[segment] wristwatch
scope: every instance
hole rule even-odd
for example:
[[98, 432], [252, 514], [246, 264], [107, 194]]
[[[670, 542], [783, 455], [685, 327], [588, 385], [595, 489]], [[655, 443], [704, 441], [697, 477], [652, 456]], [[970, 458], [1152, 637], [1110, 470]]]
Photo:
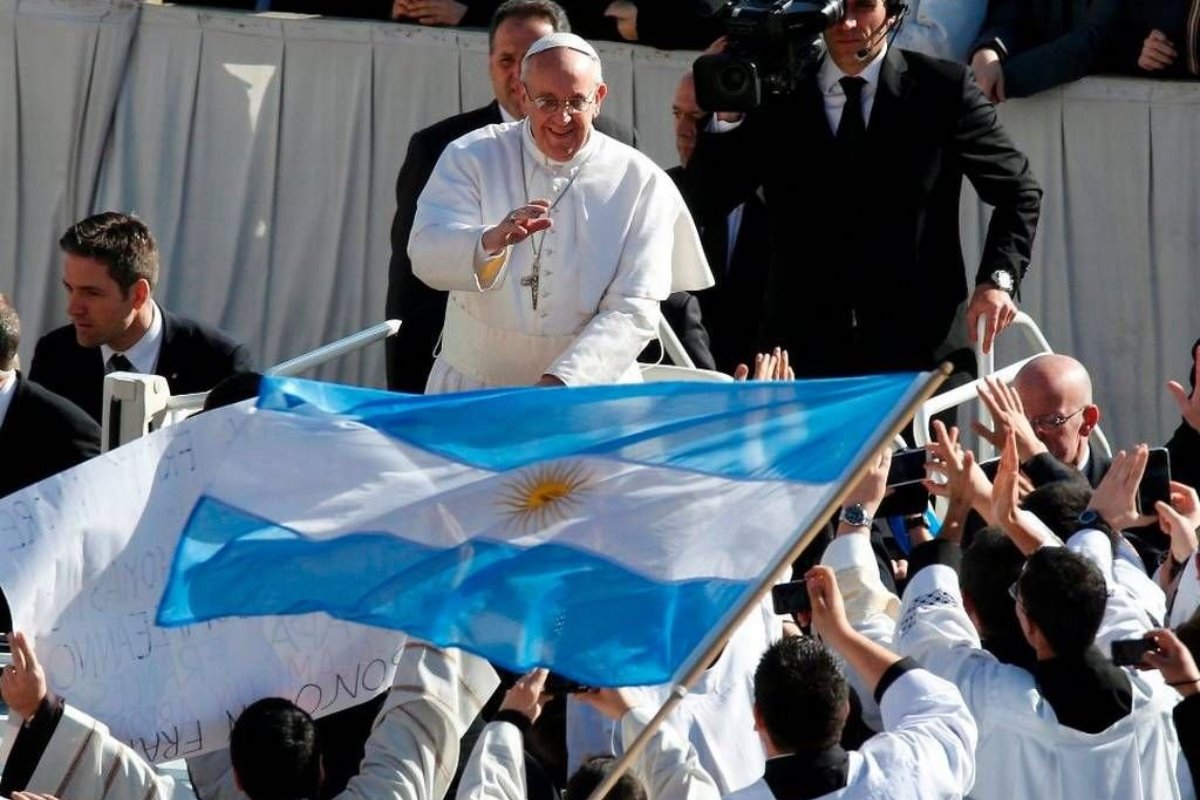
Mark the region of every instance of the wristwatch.
[[866, 506], [860, 503], [856, 503], [843, 508], [839, 516], [839, 522], [855, 527], [863, 527], [870, 528], [873, 518], [867, 513]]
[[1077, 531], [1090, 529], [1094, 530], [1098, 530], [1111, 536], [1113, 532], [1112, 528], [1107, 522], [1095, 509], [1087, 508], [1078, 515], [1076, 529]]
[[1007, 270], [1001, 269], [997, 269], [990, 274], [989, 282], [999, 289], [1013, 296], [1015, 289], [1015, 282], [1013, 274]]

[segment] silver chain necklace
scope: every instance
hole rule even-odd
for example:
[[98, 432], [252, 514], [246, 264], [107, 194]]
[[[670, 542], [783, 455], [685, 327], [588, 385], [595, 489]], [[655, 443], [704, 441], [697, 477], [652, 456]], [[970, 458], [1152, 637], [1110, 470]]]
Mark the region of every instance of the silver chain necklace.
[[[530, 288], [532, 306], [533, 310], [537, 311], [540, 280], [540, 261], [547, 231], [543, 231], [536, 241], [533, 235], [528, 237], [534, 257], [531, 267], [531, 273], [520, 278], [520, 286]], [[591, 157], [590, 153], [576, 168], [565, 187], [558, 194], [546, 211], [547, 217], [569, 191]], [[524, 133], [521, 135], [521, 166], [524, 195], [528, 203], [529, 197], [528, 178], [525, 165], [526, 148], [524, 142]]]

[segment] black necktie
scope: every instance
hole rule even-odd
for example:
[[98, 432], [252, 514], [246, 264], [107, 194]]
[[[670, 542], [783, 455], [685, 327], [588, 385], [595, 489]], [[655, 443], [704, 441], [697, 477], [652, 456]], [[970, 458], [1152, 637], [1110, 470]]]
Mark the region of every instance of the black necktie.
[[116, 372], [137, 372], [133, 365], [125, 355], [118, 353], [114, 353], [108, 360], [106, 364], [106, 374]]
[[862, 93], [866, 82], [863, 78], [846, 76], [839, 80], [846, 98], [836, 136], [837, 142], [848, 154], [857, 154], [861, 149], [866, 130], [862, 107]]

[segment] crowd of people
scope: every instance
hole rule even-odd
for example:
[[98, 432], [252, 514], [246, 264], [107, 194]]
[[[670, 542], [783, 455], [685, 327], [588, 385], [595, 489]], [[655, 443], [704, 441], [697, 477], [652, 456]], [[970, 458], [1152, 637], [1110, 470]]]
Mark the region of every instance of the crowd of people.
[[[968, 63], [991, 101], [1028, 96], [1091, 74], [1118, 74], [1145, 77], [1195, 79], [1200, 73], [1195, 0], [910, 0], [909, 20], [897, 34], [896, 46], [937, 57]], [[722, 12], [727, 0], [561, 0], [573, 28], [586, 38], [639, 43], [662, 49], [704, 49], [725, 30]], [[487, 28], [500, 0], [181, 0], [175, 4], [264, 11], [273, 10], [329, 16], [388, 20], [421, 25]], [[767, 6], [758, 0], [742, 0], [745, 5]]]
[[[997, 117], [995, 103], [1086, 74], [1121, 3], [994, 3], [973, 22], [968, 4], [953, 4], [956, 62], [902, 48], [904, 16], [929, 25], [943, 7], [930, 0], [846, 0], [844, 14], [826, 30], [820, 63], [791, 93], [745, 113], [701, 108], [693, 73], [682, 76], [672, 106], [680, 167], [663, 172], [601, 113], [608, 91], [600, 58], [567, 9], [549, 0], [461, 3], [444, 0], [397, 0], [388, 12], [433, 24], [487, 24], [493, 102], [413, 134], [398, 180], [386, 311], [405, 323], [387, 347], [389, 389], [441, 393], [493, 386], [569, 386], [636, 381], [665, 317], [698, 367], [765, 381], [932, 368], [961, 350], [981, 326], [985, 351], [1013, 319], [1039, 216], [1042, 190]], [[1189, 367], [1191, 386], [1169, 384], [1183, 421], [1167, 445], [1174, 481], [1152, 508], [1138, 499], [1150, 451], [1142, 444], [1107, 457], [1088, 440], [1102, 417], [1086, 366], [1066, 355], [1043, 355], [1025, 364], [1010, 385], [989, 379], [978, 390], [992, 421], [976, 428], [1003, 456], [981, 464], [954, 426], [936, 421], [922, 491], [945, 498], [945, 513], [890, 514], [890, 447], [879, 453], [817, 542], [792, 567], [809, 602], [783, 611], [765, 602], [743, 622], [608, 795], [616, 800], [798, 800], [822, 797], [1195, 797], [1200, 757], [1199, 645], [1200, 403], [1196, 342]], [[475, 656], [414, 641], [405, 646], [392, 690], [371, 704], [315, 721], [289, 701], [267, 698], [248, 707], [234, 724], [229, 748], [192, 765], [200, 800], [347, 798], [545, 800], [586, 797], [645, 728], [672, 687], [556, 690], [544, 669], [508, 676]], [[246, 349], [218, 331], [157, 304], [158, 248], [146, 225], [128, 213], [102, 212], [70, 226], [59, 239], [69, 324], [40, 338], [27, 377], [18, 370], [19, 317], [0, 294], [0, 444], [38, 454], [6, 465], [0, 497], [92, 457], [100, 450], [104, 375], [120, 371], [163, 375], [173, 393], [207, 391], [254, 369]], [[49, 685], [31, 641], [15, 632], [0, 692], [20, 722], [0, 779], [0, 796], [94, 800], [171, 796], [176, 787]], [[959, 194], [964, 177], [993, 208], [984, 249], [968, 280], [958, 236]], [[1162, 23], [1146, 36], [1140, 59], [1157, 69], [1192, 63], [1188, 34]], [[663, 5], [620, 0], [596, 6], [628, 39], [645, 39]], [[890, 308], [921, 310], [897, 326]], [[205, 781], [229, 765], [234, 782]], [[678, 5], [708, 25], [703, 6]], [[820, 298], [798, 315], [795, 297]]]

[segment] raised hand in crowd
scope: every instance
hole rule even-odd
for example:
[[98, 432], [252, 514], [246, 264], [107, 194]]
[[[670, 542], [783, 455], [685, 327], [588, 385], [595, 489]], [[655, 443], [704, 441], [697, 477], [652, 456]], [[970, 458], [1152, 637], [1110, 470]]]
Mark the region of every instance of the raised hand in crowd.
[[633, 42], [638, 41], [637, 17], [638, 11], [636, 4], [627, 0], [614, 0], [605, 8], [604, 16], [615, 20], [618, 32], [622, 39]]
[[1147, 632], [1145, 638], [1153, 640], [1158, 650], [1148, 652], [1144, 655], [1142, 669], [1159, 669], [1167, 683], [1185, 697], [1200, 692], [1200, 672], [1191, 653], [1174, 632], [1168, 629], [1156, 629]]
[[[892, 449], [890, 444], [882, 448], [871, 461], [869, 467], [844, 500], [843, 506], [861, 505], [867, 516], [874, 517], [887, 492], [887, 480], [892, 458]], [[863, 527], [851, 525], [843, 520], [838, 523], [838, 535], [863, 531]]]
[[1153, 29], [1144, 41], [1137, 62], [1138, 67], [1147, 71], [1157, 71], [1169, 67], [1178, 58], [1178, 53], [1174, 45], [1164, 33], [1157, 29]]
[[926, 446], [930, 457], [926, 465], [927, 478], [922, 482], [931, 495], [948, 498], [949, 504], [943, 523], [941, 537], [951, 541], [960, 542], [967, 513], [973, 508], [991, 522], [991, 498], [993, 487], [976, 462], [973, 452], [961, 447], [958, 427], [947, 428], [941, 420], [934, 420], [932, 424], [935, 439]]
[[812, 628], [815, 634], [844, 658], [849, 666], [857, 672], [867, 687], [875, 687], [889, 667], [899, 660], [899, 656], [855, 630], [848, 620], [841, 592], [833, 569], [822, 564], [811, 568], [804, 576], [812, 610]]
[[403, 18], [416, 20], [419, 24], [426, 25], [457, 26], [462, 20], [468, 9], [467, 5], [451, 0], [394, 0], [392, 11], [392, 19], [398, 19]]
[[1088, 508], [1096, 512], [1114, 532], [1155, 523], [1155, 516], [1140, 513], [1137, 506], [1138, 488], [1145, 471], [1149, 449], [1144, 443], [1134, 448], [1132, 452], [1120, 451], [1114, 456], [1110, 468], [1094, 491]]
[[1170, 481], [1170, 504], [1159, 500], [1155, 505], [1159, 526], [1171, 539], [1170, 549], [1172, 558], [1178, 563], [1186, 562], [1197, 550], [1197, 531], [1200, 527], [1200, 500], [1195, 489], [1176, 481]]
[[[1174, 398], [1182, 416], [1189, 426], [1200, 432], [1200, 394], [1193, 390], [1189, 392], [1183, 385], [1173, 380], [1167, 382], [1167, 389]], [[1193, 382], [1200, 381], [1200, 361], [1195, 361], [1194, 366]], [[1195, 349], [1200, 350], [1200, 346]], [[1193, 351], [1193, 356], [1197, 355]]]
[[619, 720], [629, 711], [636, 707], [637, 703], [632, 690], [624, 688], [596, 688], [575, 695], [578, 699], [590, 705], [606, 717], [615, 720]]
[[[770, 353], [761, 353], [756, 355], [752, 379], [772, 381], [795, 380], [795, 374], [789, 363], [789, 357], [787, 351], [777, 347]], [[749, 366], [740, 363], [736, 368], [733, 375], [734, 379], [738, 381], [744, 381], [751, 377]]]
[[991, 429], [976, 420], [972, 426], [975, 432], [987, 440], [998, 450], [1002, 448], [1010, 432], [1014, 433], [1019, 463], [1023, 463], [1036, 455], [1047, 451], [1047, 447], [1037, 436], [1032, 425], [1026, 416], [1022, 402], [1016, 390], [1001, 380], [989, 377], [979, 386], [978, 394], [992, 417], [993, 425]]
[[532, 723], [537, 721], [545, 705], [553, 697], [546, 690], [546, 683], [549, 673], [546, 668], [535, 668], [518, 679], [506, 692], [499, 711], [514, 711], [525, 717]]
[[45, 674], [25, 635], [19, 631], [7, 635], [12, 657], [12, 663], [4, 668], [0, 678], [0, 692], [6, 704], [23, 720], [28, 720], [34, 716], [48, 692], [48, 688]]
[[993, 486], [992, 499], [992, 523], [998, 525], [1023, 554], [1029, 555], [1056, 538], [1042, 522], [1032, 513], [1021, 509], [1020, 474], [1015, 433], [1010, 431], [1004, 444]]

